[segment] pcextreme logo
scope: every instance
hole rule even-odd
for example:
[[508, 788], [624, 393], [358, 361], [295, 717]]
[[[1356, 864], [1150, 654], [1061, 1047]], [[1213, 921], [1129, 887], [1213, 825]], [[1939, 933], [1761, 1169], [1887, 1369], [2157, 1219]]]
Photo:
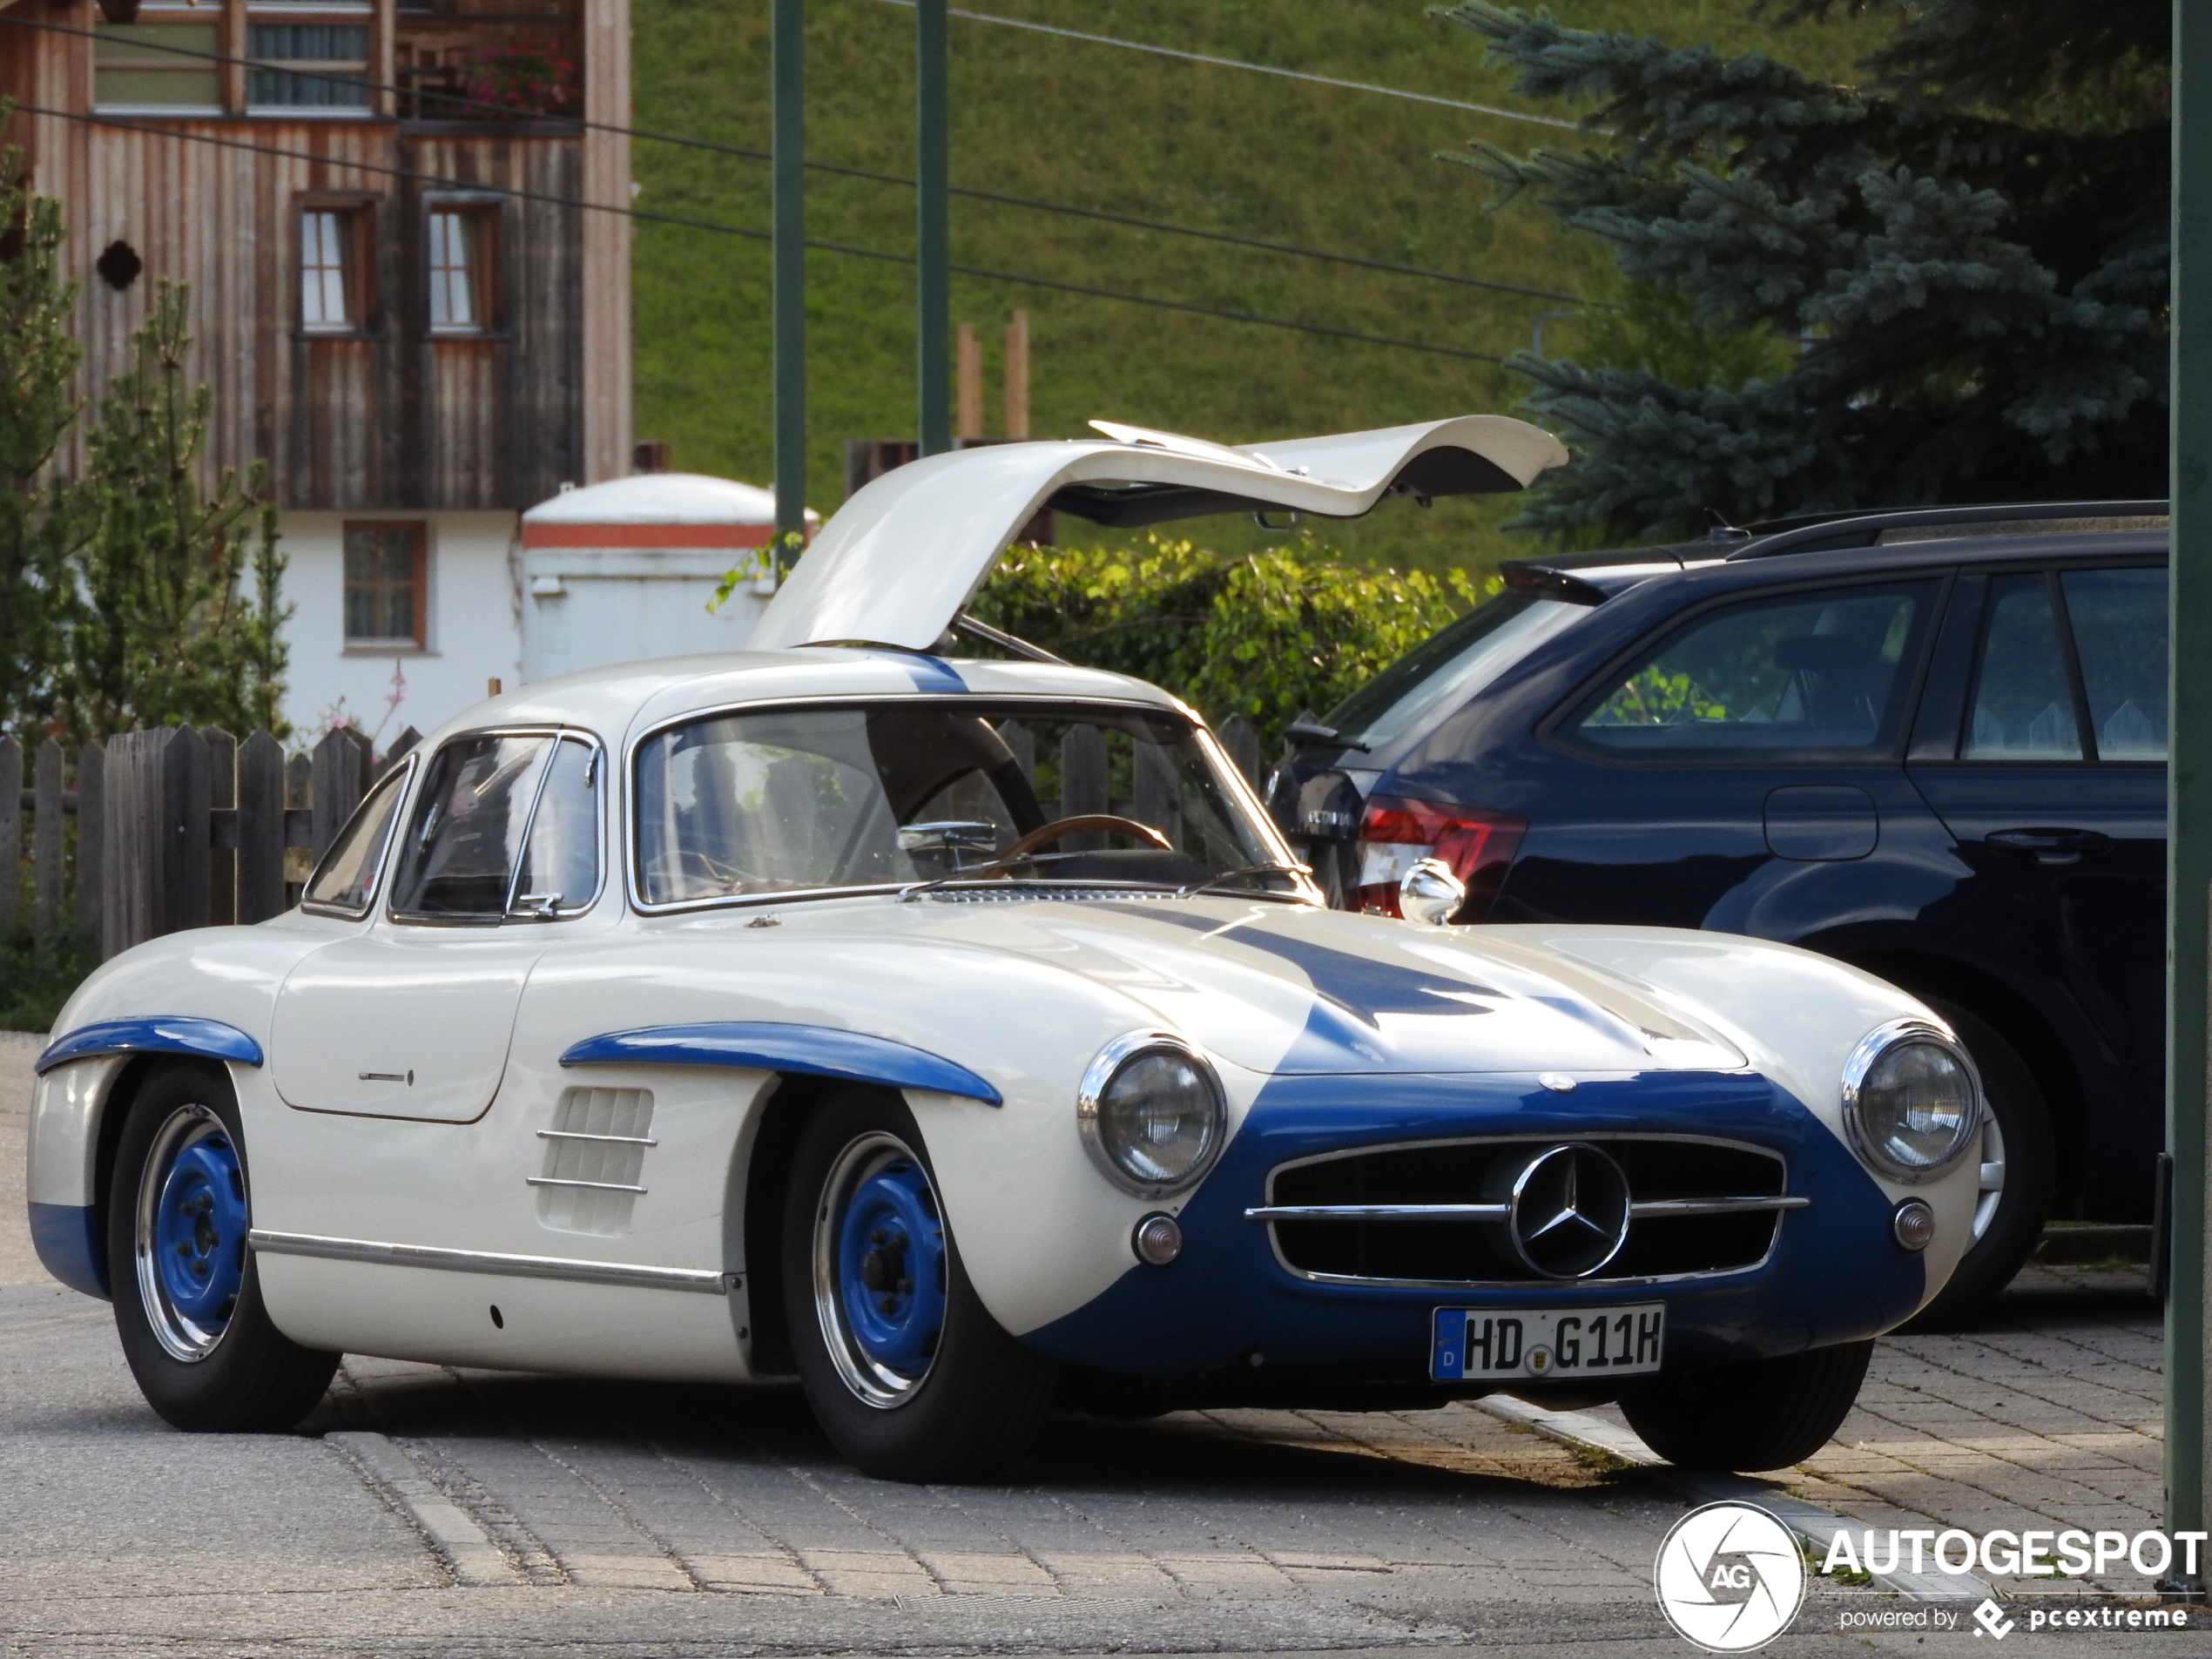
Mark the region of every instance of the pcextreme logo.
[[1695, 1509], [1675, 1524], [1661, 1544], [1654, 1567], [1656, 1599], [1677, 1633], [1710, 1653], [1738, 1653], [1763, 1646], [1788, 1628], [1801, 1608], [1804, 1592], [1805, 1568], [1793, 1534], [1773, 1515], [1756, 1506], [1720, 1501]]

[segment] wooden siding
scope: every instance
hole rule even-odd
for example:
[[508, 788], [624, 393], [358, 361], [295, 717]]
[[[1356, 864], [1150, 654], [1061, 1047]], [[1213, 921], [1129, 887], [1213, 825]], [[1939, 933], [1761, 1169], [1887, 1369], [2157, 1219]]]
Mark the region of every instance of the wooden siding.
[[[161, 277], [192, 284], [198, 372], [216, 391], [210, 469], [269, 461], [283, 505], [319, 509], [521, 509], [552, 495], [563, 482], [588, 482], [629, 469], [628, 220], [570, 205], [592, 190], [627, 203], [626, 139], [583, 134], [573, 122], [397, 121], [373, 118], [138, 118], [128, 127], [24, 112], [5, 135], [28, 150], [34, 187], [63, 199], [71, 233], [67, 262], [83, 286], [77, 320], [88, 399], [120, 368]], [[309, 200], [357, 206], [374, 215], [368, 308], [358, 334], [308, 334], [299, 328], [300, 211]], [[427, 212], [441, 199], [479, 207], [495, 220], [489, 327], [479, 335], [432, 335], [428, 320]], [[0, 92], [27, 105], [84, 112], [92, 106], [90, 41], [0, 27]], [[586, 0], [586, 88], [601, 82], [590, 43], [627, 37], [624, 0]], [[119, 293], [92, 273], [100, 252], [119, 238], [145, 262], [138, 281]], [[96, 15], [89, 7], [17, 0], [17, 14], [84, 28]]]

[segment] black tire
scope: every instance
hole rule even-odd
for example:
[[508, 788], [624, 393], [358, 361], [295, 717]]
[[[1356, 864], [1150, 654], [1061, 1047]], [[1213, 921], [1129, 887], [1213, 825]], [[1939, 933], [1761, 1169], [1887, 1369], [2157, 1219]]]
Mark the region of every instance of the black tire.
[[1678, 1467], [1746, 1472], [1788, 1468], [1802, 1462], [1827, 1443], [1855, 1403], [1874, 1347], [1870, 1340], [1805, 1351], [1797, 1354], [1667, 1379], [1621, 1401], [1629, 1423], [1656, 1454]]
[[[260, 1295], [256, 1260], [243, 1235], [250, 1218], [250, 1195], [238, 1106], [226, 1078], [211, 1068], [174, 1063], [151, 1074], [132, 1099], [118, 1144], [106, 1216], [107, 1258], [118, 1330], [127, 1363], [150, 1406], [172, 1426], [196, 1433], [283, 1433], [293, 1428], [323, 1397], [340, 1357], [292, 1343], [271, 1322]], [[184, 1254], [161, 1229], [190, 1233], [199, 1253], [164, 1275], [154, 1262]], [[173, 1293], [171, 1287], [196, 1271], [205, 1285]]]
[[1903, 1328], [1912, 1332], [1949, 1330], [1978, 1312], [2009, 1285], [2038, 1244], [2051, 1208], [2054, 1178], [2054, 1136], [2046, 1096], [2019, 1052], [1989, 1024], [1966, 1008], [1939, 998], [1922, 999], [1951, 1025], [1974, 1060], [1994, 1123], [1994, 1150], [2001, 1150], [2004, 1181], [1990, 1217], [1940, 1292]]
[[[917, 1124], [902, 1102], [875, 1090], [855, 1087], [827, 1098], [799, 1140], [787, 1189], [782, 1225], [782, 1283], [789, 1336], [797, 1367], [814, 1416], [842, 1455], [867, 1474], [907, 1482], [988, 1479], [1031, 1445], [1052, 1403], [1058, 1374], [1055, 1362], [1022, 1345], [991, 1318], [974, 1292], [934, 1201], [934, 1179]], [[936, 1219], [919, 1241], [906, 1238], [898, 1220], [855, 1235], [886, 1202]], [[873, 1337], [856, 1332], [856, 1320], [874, 1316], [846, 1300], [848, 1288], [892, 1316], [872, 1326]]]

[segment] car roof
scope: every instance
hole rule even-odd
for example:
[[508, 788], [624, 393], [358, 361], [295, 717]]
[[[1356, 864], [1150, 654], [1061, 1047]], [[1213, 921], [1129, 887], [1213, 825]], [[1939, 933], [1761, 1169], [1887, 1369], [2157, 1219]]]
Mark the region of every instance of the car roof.
[[468, 708], [428, 736], [426, 751], [457, 733], [498, 726], [558, 725], [583, 728], [618, 746], [633, 736], [690, 714], [745, 703], [830, 697], [973, 696], [996, 698], [1063, 698], [1133, 703], [1187, 714], [1186, 707], [1165, 691], [1126, 676], [1061, 664], [934, 656], [887, 648], [811, 647], [650, 659], [599, 667], [532, 684]]
[[1927, 564], [2011, 562], [2028, 558], [2162, 553], [2168, 543], [2167, 502], [2146, 502], [2000, 503], [1806, 516], [1713, 531], [1703, 540], [1510, 561], [1501, 567], [1509, 585], [1575, 602], [1595, 604], [1656, 576], [1719, 566], [1756, 566], [1757, 579], [1784, 580]]

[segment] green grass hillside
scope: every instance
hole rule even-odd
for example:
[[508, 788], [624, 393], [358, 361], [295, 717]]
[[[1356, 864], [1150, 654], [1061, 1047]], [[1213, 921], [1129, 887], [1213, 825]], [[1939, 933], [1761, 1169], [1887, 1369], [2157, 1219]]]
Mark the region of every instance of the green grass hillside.
[[[953, 183], [1603, 300], [1614, 284], [1606, 249], [1561, 230], [1534, 203], [1488, 212], [1484, 182], [1433, 157], [1476, 137], [1516, 145], [1584, 139], [1522, 122], [1068, 40], [954, 17], [950, 24]], [[1034, 435], [1072, 437], [1101, 415], [1237, 442], [1513, 407], [1521, 382], [1494, 365], [958, 276], [952, 312], [984, 334], [987, 429], [1000, 428], [1000, 339], [1015, 307], [1031, 314]], [[1527, 347], [1535, 318], [1562, 302], [1337, 266], [954, 198], [954, 261], [1502, 355]], [[676, 466], [767, 482], [771, 473], [769, 265], [765, 243], [642, 222], [636, 242], [637, 432], [671, 443]], [[1427, 16], [1419, 0], [967, 0], [973, 10], [1478, 103], [1521, 107], [1471, 36]], [[844, 439], [909, 435], [915, 429], [912, 266], [817, 251], [809, 260], [810, 503], [826, 512], [841, 498]], [[634, 0], [636, 122], [642, 127], [765, 150], [769, 143], [767, 0]], [[910, 175], [913, 147], [912, 10], [883, 0], [808, 0], [809, 158]], [[1740, 0], [1553, 0], [1568, 21], [1770, 53], [1816, 71], [1842, 75], [1869, 37], [1863, 24], [1776, 30], [1745, 17]], [[1494, 501], [1391, 503], [1364, 522], [1318, 529], [1355, 557], [1403, 565], [1486, 564], [1521, 547], [1494, 529], [1511, 506]], [[634, 152], [639, 208], [764, 229], [768, 222], [768, 168], [741, 158], [642, 142]], [[914, 239], [911, 189], [815, 172], [809, 173], [809, 238], [907, 253]], [[1207, 520], [1204, 537], [1226, 550], [1261, 535], [1241, 521]], [[1548, 351], [1571, 352], [1576, 323], [1554, 318], [1545, 328]]]

